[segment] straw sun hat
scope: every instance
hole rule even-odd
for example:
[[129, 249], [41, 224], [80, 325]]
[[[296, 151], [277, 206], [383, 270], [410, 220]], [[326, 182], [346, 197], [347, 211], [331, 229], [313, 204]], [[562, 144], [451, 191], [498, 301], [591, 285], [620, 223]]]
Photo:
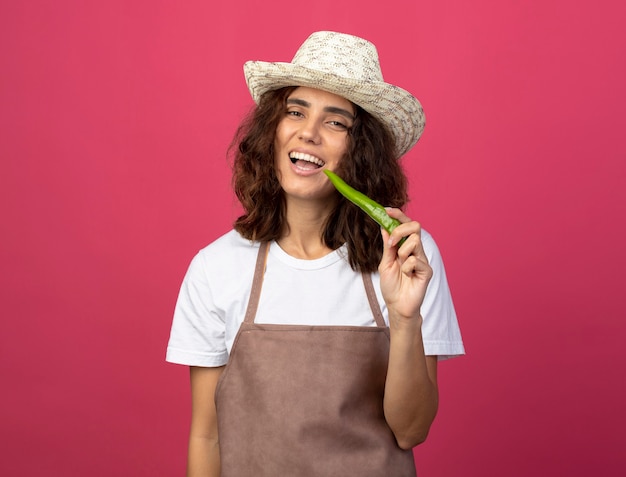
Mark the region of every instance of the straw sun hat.
[[324, 90], [342, 96], [367, 111], [387, 126], [394, 136], [398, 158], [409, 151], [418, 140], [425, 126], [424, 114], [420, 103], [412, 94], [396, 86], [384, 82], [376, 48], [371, 42], [355, 36], [335, 32], [323, 31], [314, 33], [305, 41], [295, 55], [291, 63], [277, 62], [247, 61], [244, 65], [244, 72], [247, 84], [253, 99], [257, 103], [262, 95], [268, 91], [288, 86], [305, 86]]

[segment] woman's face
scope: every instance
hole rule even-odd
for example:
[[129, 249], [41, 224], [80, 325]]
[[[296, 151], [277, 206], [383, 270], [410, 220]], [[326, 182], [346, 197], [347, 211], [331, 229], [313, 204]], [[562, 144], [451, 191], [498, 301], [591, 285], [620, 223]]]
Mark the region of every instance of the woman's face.
[[310, 200], [328, 199], [333, 196], [333, 187], [323, 173], [323, 169], [335, 170], [347, 149], [348, 133], [354, 122], [355, 108], [350, 101], [331, 93], [307, 87], [298, 87], [287, 97], [285, 114], [278, 124], [274, 140], [275, 166], [279, 180], [288, 200], [294, 198]]

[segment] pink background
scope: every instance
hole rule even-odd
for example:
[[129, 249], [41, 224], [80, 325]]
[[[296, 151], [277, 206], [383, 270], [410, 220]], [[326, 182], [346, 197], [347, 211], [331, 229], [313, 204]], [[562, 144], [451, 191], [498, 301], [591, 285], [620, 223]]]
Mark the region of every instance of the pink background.
[[435, 236], [444, 255], [468, 355], [440, 365], [441, 407], [429, 440], [415, 451], [420, 477], [531, 475], [624, 476], [625, 335], [626, 97], [626, 8], [623, 1], [530, 0], [370, 1], [267, 1], [4, 1], [0, 7], [0, 271], [0, 380], [0, 476], [183, 476], [189, 415], [188, 370], [163, 362], [178, 287], [193, 253], [229, 229], [238, 209], [230, 190], [225, 150], [241, 117], [251, 104], [240, 68], [246, 59], [288, 60], [310, 32], [327, 28], [365, 36], [377, 43], [386, 79], [415, 93], [425, 106], [428, 124], [424, 136], [405, 161], [413, 195], [409, 211]]

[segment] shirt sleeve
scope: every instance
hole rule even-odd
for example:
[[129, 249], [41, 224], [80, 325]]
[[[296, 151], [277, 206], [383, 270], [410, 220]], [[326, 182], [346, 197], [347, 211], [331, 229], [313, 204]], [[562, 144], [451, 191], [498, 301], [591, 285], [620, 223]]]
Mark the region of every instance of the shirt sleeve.
[[446, 275], [444, 264], [439, 250], [433, 238], [427, 232], [422, 231], [423, 246], [433, 272], [421, 310], [423, 319], [422, 331], [425, 353], [426, 355], [437, 356], [441, 360], [463, 355], [465, 354], [464, 346]]
[[193, 366], [216, 367], [226, 364], [228, 356], [225, 340], [225, 320], [223, 315], [214, 304], [213, 296], [207, 274], [208, 268], [205, 262], [206, 258], [198, 253], [191, 262], [183, 281], [176, 304], [166, 355], [166, 361], [173, 363]]

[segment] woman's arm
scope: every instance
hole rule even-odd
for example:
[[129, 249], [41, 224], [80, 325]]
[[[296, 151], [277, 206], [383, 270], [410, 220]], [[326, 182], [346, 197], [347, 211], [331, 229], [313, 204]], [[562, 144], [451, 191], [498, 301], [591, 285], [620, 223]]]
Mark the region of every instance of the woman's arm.
[[220, 473], [219, 443], [218, 439], [217, 420], [214, 398], [216, 385], [225, 367], [210, 368], [204, 367], [190, 367], [190, 374], [192, 405], [192, 411], [188, 455], [187, 477], [219, 477]]
[[424, 356], [421, 331], [421, 316], [418, 324], [409, 323], [390, 325], [391, 337], [391, 345], [384, 400], [384, 409], [385, 417], [396, 438], [398, 445], [404, 449], [409, 449], [425, 441], [431, 425], [435, 418], [438, 406], [437, 363], [437, 356]]
[[[421, 226], [396, 209], [390, 209], [388, 214], [404, 222], [390, 234], [382, 231], [385, 242], [385, 248], [379, 268], [382, 293], [388, 308], [390, 328], [390, 353], [384, 400], [385, 417], [401, 448], [409, 449], [423, 442], [426, 438], [438, 409], [437, 358], [433, 356], [425, 356], [421, 330], [422, 320], [420, 310], [432, 273], [421, 242]], [[405, 243], [398, 249], [397, 244], [402, 237], [407, 237]]]

